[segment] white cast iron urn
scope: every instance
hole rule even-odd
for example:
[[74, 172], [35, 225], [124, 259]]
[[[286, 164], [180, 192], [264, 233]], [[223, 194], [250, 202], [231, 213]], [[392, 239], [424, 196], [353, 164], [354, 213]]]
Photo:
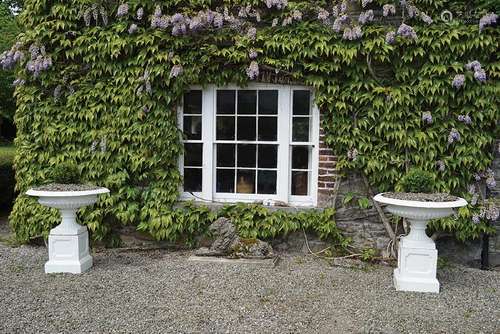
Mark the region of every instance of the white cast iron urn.
[[383, 204], [387, 204], [387, 210], [394, 215], [405, 218], [409, 221], [411, 228], [410, 233], [406, 236], [402, 237], [399, 243], [398, 254], [398, 266], [394, 271], [394, 283], [396, 290], [405, 291], [430, 292], [438, 293], [440, 285], [436, 277], [437, 261], [437, 252], [434, 241], [428, 237], [425, 231], [429, 220], [439, 218], [450, 216], [454, 213], [453, 209], [466, 206], [467, 202], [462, 198], [453, 201], [439, 202], [433, 202], [406, 200], [396, 199], [384, 196], [384, 194], [379, 194], [374, 197], [375, 201]]
[[93, 261], [89, 251], [89, 247], [88, 232], [86, 227], [79, 225], [76, 221], [76, 213], [79, 208], [93, 204], [97, 201], [99, 194], [109, 193], [108, 188], [97, 188], [92, 190], [76, 191], [46, 191], [31, 189], [27, 191], [26, 195], [39, 197], [38, 201], [41, 205], [59, 209], [62, 219], [61, 224], [51, 230], [49, 236], [48, 242], [49, 248], [49, 260], [45, 265], [45, 273], [81, 273], [91, 268]]

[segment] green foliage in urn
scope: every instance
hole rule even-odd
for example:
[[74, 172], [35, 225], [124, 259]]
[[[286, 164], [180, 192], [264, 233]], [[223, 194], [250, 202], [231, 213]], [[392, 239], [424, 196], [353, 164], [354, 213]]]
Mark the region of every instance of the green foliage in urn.
[[80, 183], [80, 172], [77, 165], [73, 163], [69, 162], [62, 162], [53, 167], [50, 173], [49, 180], [54, 183], [69, 184], [76, 184]]
[[434, 188], [434, 182], [432, 173], [415, 168], [407, 172], [401, 179], [396, 186], [396, 190], [399, 191], [414, 193], [431, 193]]
[[[477, 24], [466, 25], [458, 21], [425, 25], [417, 19], [410, 20], [418, 38], [395, 37], [394, 43], [386, 43], [387, 34], [395, 31], [397, 27], [372, 23], [363, 27], [362, 36], [334, 32], [331, 24], [318, 19], [321, 7], [332, 10], [325, 1], [291, 1], [284, 8], [268, 7], [266, 1], [212, 1], [204, 0], [172, 1], [159, 4], [149, 1], [124, 3], [71, 0], [63, 3], [35, 0], [25, 3], [21, 19], [26, 31], [17, 38], [25, 56], [17, 68], [18, 85], [16, 91], [18, 106], [15, 119], [18, 130], [15, 164], [18, 190], [22, 194], [17, 198], [10, 220], [19, 240], [24, 241], [47, 232], [57, 220], [57, 213], [36, 205], [34, 200], [22, 195], [28, 188], [47, 179], [51, 169], [65, 160], [77, 163], [84, 179], [110, 189], [111, 194], [91, 208], [83, 209], [82, 222], [88, 226], [95, 240], [104, 240], [111, 231], [110, 222], [135, 225], [159, 239], [175, 240], [203, 228], [204, 221], [213, 218], [208, 212], [196, 208], [193, 215], [175, 207], [181, 178], [177, 161], [182, 152], [176, 112], [182, 93], [192, 85], [223, 85], [231, 83], [245, 86], [252, 78], [274, 82], [299, 82], [314, 87], [316, 103], [322, 112], [325, 140], [339, 156], [337, 167], [343, 171], [357, 169], [365, 173], [372, 185], [383, 191], [392, 189], [410, 165], [432, 173], [436, 190], [461, 195], [474, 180], [474, 173], [485, 172], [492, 160], [492, 146], [497, 133], [500, 64], [497, 53], [500, 31], [487, 22], [480, 30]], [[226, 213], [239, 212], [244, 216], [233, 217], [246, 237], [270, 237], [299, 227], [295, 218], [287, 218], [284, 224], [274, 215], [261, 214], [260, 208], [248, 213], [239, 205]], [[322, 217], [318, 224], [304, 212], [305, 227], [335, 239], [336, 229]], [[476, 236], [484, 224], [470, 224], [471, 213], [454, 220], [454, 231], [465, 225], [473, 231], [466, 236]], [[429, 14], [438, 22], [438, 12], [450, 2], [438, 1], [436, 6], [429, 6]], [[213, 13], [211, 28], [195, 26], [200, 10], [205, 21]], [[238, 30], [230, 21], [242, 13], [250, 16]], [[475, 59], [481, 63], [477, 71], [466, 70], [465, 65]], [[478, 10], [480, 15], [493, 10], [487, 0]], [[390, 1], [374, 1], [370, 6], [386, 4]], [[245, 215], [261, 223], [252, 223]]]

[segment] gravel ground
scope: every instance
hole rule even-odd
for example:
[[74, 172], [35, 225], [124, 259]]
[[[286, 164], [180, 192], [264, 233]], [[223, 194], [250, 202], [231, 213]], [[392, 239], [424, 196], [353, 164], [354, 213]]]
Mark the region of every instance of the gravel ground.
[[455, 201], [459, 199], [458, 197], [444, 193], [417, 193], [395, 192], [387, 192], [382, 194], [385, 197], [396, 199], [405, 200], [415, 201], [434, 202], [442, 202]]
[[96, 190], [101, 188], [101, 187], [93, 185], [81, 184], [70, 184], [50, 183], [52, 184], [43, 185], [33, 188], [33, 190], [40, 191], [81, 191]]
[[500, 273], [455, 266], [438, 271], [443, 291], [439, 294], [406, 293], [393, 291], [391, 267], [374, 266], [365, 271], [331, 266], [324, 261], [308, 257], [284, 257], [274, 269], [243, 265], [187, 262], [190, 252], [175, 252], [164, 250], [137, 251], [105, 250], [94, 254], [94, 267], [88, 272], [80, 275], [43, 273], [43, 266], [48, 254], [44, 247], [23, 246], [14, 249], [0, 243], [0, 333], [264, 333], [500, 333]]

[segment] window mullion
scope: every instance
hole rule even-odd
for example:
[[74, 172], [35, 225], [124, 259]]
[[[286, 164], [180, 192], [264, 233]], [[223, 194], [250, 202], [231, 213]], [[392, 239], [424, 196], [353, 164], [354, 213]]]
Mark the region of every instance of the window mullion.
[[288, 202], [289, 182], [290, 159], [289, 155], [290, 147], [289, 149], [290, 127], [291, 120], [290, 115], [291, 106], [290, 103], [290, 88], [282, 88], [279, 90], [278, 105], [278, 161], [277, 184], [277, 194], [279, 201]]
[[213, 192], [213, 173], [214, 165], [213, 161], [214, 155], [213, 145], [214, 135], [214, 121], [215, 117], [214, 98], [214, 92], [213, 88], [208, 88], [203, 90], [202, 99], [202, 131], [203, 149], [202, 194], [204, 199], [212, 200]]

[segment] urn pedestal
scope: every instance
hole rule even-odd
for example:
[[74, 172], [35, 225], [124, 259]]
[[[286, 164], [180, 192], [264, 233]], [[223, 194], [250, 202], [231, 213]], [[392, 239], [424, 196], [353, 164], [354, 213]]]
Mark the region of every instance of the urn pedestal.
[[89, 205], [94, 204], [97, 200], [99, 194], [109, 193], [109, 190], [105, 188], [97, 188], [99, 189], [84, 191], [40, 191], [31, 189], [25, 194], [39, 197], [38, 202], [42, 205], [59, 209], [62, 219], [61, 224], [51, 230], [48, 238], [49, 260], [45, 265], [45, 273], [82, 273], [92, 267], [93, 261], [89, 251], [89, 247], [88, 232], [86, 227], [79, 225], [76, 221], [76, 213], [79, 208]]
[[412, 201], [395, 199], [383, 196], [383, 194], [379, 194], [374, 197], [374, 200], [380, 203], [387, 204], [387, 211], [393, 214], [407, 219], [410, 224], [410, 233], [406, 236], [402, 237], [399, 243], [398, 252], [398, 266], [394, 271], [394, 285], [397, 291], [403, 291], [430, 292], [439, 293], [440, 285], [436, 277], [437, 265], [437, 252], [434, 241], [428, 237], [425, 231], [429, 220], [433, 219], [446, 217], [454, 214], [453, 209], [467, 205], [467, 202], [461, 198], [455, 201], [443, 202], [430, 202]]

